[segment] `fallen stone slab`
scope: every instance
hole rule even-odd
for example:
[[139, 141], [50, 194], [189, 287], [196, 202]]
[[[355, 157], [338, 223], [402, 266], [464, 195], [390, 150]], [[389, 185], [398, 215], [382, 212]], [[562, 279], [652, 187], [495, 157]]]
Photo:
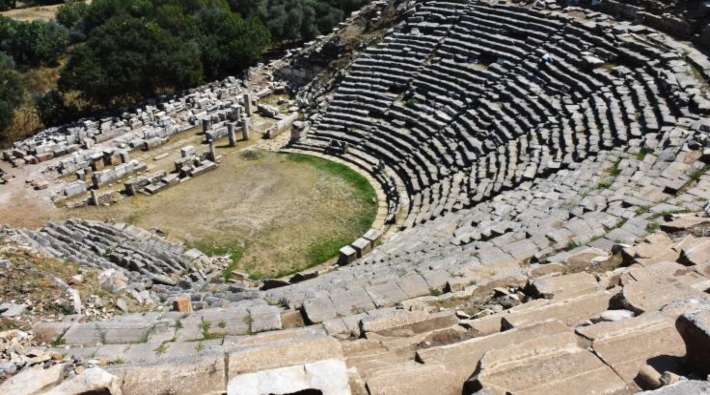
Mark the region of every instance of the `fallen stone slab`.
[[674, 232], [683, 231], [694, 227], [700, 225], [706, 224], [710, 224], [710, 218], [706, 218], [693, 216], [682, 216], [671, 221], [663, 223], [660, 226], [661, 230], [668, 232]]
[[300, 329], [268, 332], [244, 338], [236, 342], [234, 346], [229, 347], [225, 346], [229, 362], [228, 367], [228, 376], [230, 380], [244, 373], [249, 373], [330, 359], [343, 359], [342, 348], [339, 342], [333, 338], [328, 337], [323, 331]]
[[307, 320], [314, 324], [323, 322], [324, 321], [335, 318], [337, 315], [337, 311], [331, 300], [327, 295], [317, 297], [304, 300], [303, 307]]
[[465, 384], [468, 390], [475, 391], [485, 388], [494, 389], [498, 391], [520, 394], [554, 394], [609, 393], [623, 390], [626, 385], [615, 372], [588, 350], [579, 347], [573, 333], [559, 333], [531, 339], [487, 352], [479, 362], [477, 373]]
[[622, 256], [625, 264], [629, 265], [633, 263], [639, 263], [643, 265], [647, 265], [662, 261], [675, 261], [680, 256], [679, 252], [673, 249], [670, 243], [666, 244], [654, 243], [642, 243], [637, 245], [623, 249]]
[[633, 281], [626, 284], [621, 292], [616, 296], [612, 302], [614, 308], [621, 308], [633, 311], [638, 315], [644, 312], [657, 311], [665, 305], [676, 300], [697, 297], [701, 298], [708, 295], [697, 290], [675, 278], [671, 278], [663, 276], [653, 276], [655, 277], [646, 278], [641, 281]]
[[605, 322], [577, 328], [576, 333], [592, 341], [592, 349], [603, 361], [614, 369], [626, 382], [631, 383], [644, 365], [649, 364], [659, 372], [670, 371], [676, 371], [680, 362], [680, 358], [684, 353], [684, 344], [674, 325], [674, 320], [659, 312], [652, 312], [636, 317], [614, 322]]
[[389, 367], [384, 371], [377, 374], [367, 380], [367, 388], [370, 394], [393, 394], [426, 395], [434, 394], [445, 395], [461, 395], [462, 383], [456, 383], [455, 377], [443, 364], [431, 364], [423, 365], [414, 363], [410, 362]]
[[530, 288], [539, 296], [548, 299], [552, 299], [556, 300], [567, 299], [581, 295], [591, 293], [599, 290], [600, 286], [594, 276], [588, 273], [582, 272], [563, 276], [539, 278], [533, 281]]
[[666, 261], [661, 261], [642, 267], [637, 265], [629, 268], [628, 275], [635, 280], [640, 282], [647, 281], [653, 281], [657, 278], [673, 278], [693, 288], [701, 291], [710, 287], [710, 279], [709, 279], [691, 268], [684, 266], [676, 262]]
[[24, 304], [2, 303], [0, 306], [0, 317], [15, 317], [24, 313], [28, 306]]
[[637, 395], [686, 395], [693, 394], [697, 395], [702, 394], [710, 394], [710, 382], [698, 380], [684, 380], [660, 388], [655, 390], [649, 391], [638, 392]]
[[0, 394], [27, 395], [35, 394], [48, 387], [56, 385], [62, 377], [62, 373], [65, 366], [64, 364], [57, 364], [47, 369], [43, 369], [41, 365], [36, 366], [22, 371], [16, 375], [11, 377], [0, 385]]
[[536, 299], [525, 303], [521, 304], [504, 311], [481, 317], [476, 317], [463, 323], [468, 327], [472, 329], [477, 336], [483, 336], [495, 333], [500, 332], [504, 329], [503, 327], [502, 318], [510, 314], [517, 314], [529, 310], [540, 308], [538, 307], [549, 305], [551, 301], [544, 299]]
[[700, 238], [693, 240], [682, 248], [678, 262], [685, 265], [706, 265], [710, 264], [710, 238]]
[[557, 319], [569, 326], [573, 326], [594, 316], [609, 308], [609, 302], [613, 295], [611, 292], [601, 290], [593, 293], [583, 295], [542, 306], [502, 316], [502, 328], [507, 329], [527, 325], [549, 319]]
[[280, 309], [275, 306], [264, 305], [266, 306], [259, 306], [249, 309], [249, 321], [248, 321], [250, 333], [256, 333], [273, 330], [278, 330], [282, 328]]
[[474, 373], [480, 359], [488, 351], [533, 338], [556, 333], [571, 333], [571, 329], [560, 322], [555, 320], [549, 320], [525, 327], [517, 328], [503, 332], [451, 344], [416, 351], [416, 360], [425, 364], [424, 366], [442, 364], [452, 373], [454, 382], [460, 386], [468, 378]]
[[346, 365], [341, 359], [329, 359], [315, 362], [239, 375], [229, 380], [227, 388], [227, 395], [279, 394], [287, 394], [311, 391], [323, 394], [341, 395], [350, 394], [349, 379]]
[[187, 357], [164, 360], [154, 363], [149, 363], [130, 365], [112, 365], [105, 367], [108, 372], [119, 377], [123, 395], [167, 394], [182, 395], [221, 393], [225, 390], [225, 363], [224, 352], [206, 354], [192, 355]]
[[66, 380], [56, 387], [43, 395], [75, 395], [97, 393], [109, 395], [121, 395], [122, 393], [117, 377], [98, 367], [94, 367], [86, 370], [81, 374], [71, 379]]
[[686, 312], [679, 316], [676, 321], [675, 325], [686, 346], [686, 363], [691, 370], [702, 377], [706, 377], [710, 372], [710, 364], [707, 363], [710, 361], [710, 307], [704, 306]]
[[709, 297], [699, 298], [695, 297], [691, 298], [677, 300], [667, 304], [663, 306], [660, 310], [663, 314], [673, 319], [677, 319], [681, 315], [687, 311], [693, 310], [702, 307], [710, 307], [710, 295]]
[[459, 320], [452, 311], [444, 311], [432, 314], [422, 311], [414, 311], [396, 310], [387, 314], [363, 318], [360, 322], [360, 328], [362, 332], [374, 332], [380, 335], [387, 336], [408, 336], [458, 324]]

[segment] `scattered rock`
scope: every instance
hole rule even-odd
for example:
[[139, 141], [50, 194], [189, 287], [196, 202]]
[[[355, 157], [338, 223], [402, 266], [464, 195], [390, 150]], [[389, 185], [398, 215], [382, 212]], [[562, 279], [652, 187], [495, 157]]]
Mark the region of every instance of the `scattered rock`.
[[120, 310], [124, 312], [128, 312], [128, 306], [126, 300], [122, 298], [118, 298], [116, 301], [116, 305]]
[[24, 304], [2, 303], [0, 306], [0, 317], [15, 317], [20, 315], [24, 313], [28, 306]]
[[619, 321], [633, 317], [634, 317], [634, 313], [632, 311], [624, 310], [608, 310], [601, 313], [596, 317], [591, 319], [592, 322], [614, 322]]
[[686, 312], [679, 316], [676, 322], [676, 327], [686, 345], [686, 363], [694, 372], [702, 377], [707, 377], [710, 372], [710, 341], [710, 307], [704, 306]]
[[119, 378], [97, 367], [93, 368], [87, 369], [74, 378], [66, 380], [59, 385], [48, 392], [44, 395], [77, 395], [99, 393], [109, 395], [122, 395]]
[[184, 312], [182, 313], [192, 312], [192, 302], [190, 297], [191, 296], [188, 295], [184, 296], [176, 297], [173, 302], [173, 311]]

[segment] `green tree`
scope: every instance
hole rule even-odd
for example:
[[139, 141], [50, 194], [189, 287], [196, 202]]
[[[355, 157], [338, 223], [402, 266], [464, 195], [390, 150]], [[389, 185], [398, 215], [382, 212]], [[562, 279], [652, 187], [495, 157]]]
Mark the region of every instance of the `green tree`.
[[202, 69], [194, 43], [183, 43], [156, 24], [121, 13], [92, 32], [91, 36], [84, 45], [76, 48], [70, 60], [60, 74], [59, 89], [63, 92], [74, 90], [81, 92], [81, 97], [92, 103], [105, 107], [113, 105], [121, 105], [147, 98], [166, 91], [194, 86], [202, 81]]
[[59, 58], [63, 53], [69, 41], [67, 29], [54, 21], [46, 22], [40, 20], [29, 22], [15, 22], [7, 32], [7, 38], [2, 41], [2, 49], [14, 59], [18, 66], [23, 67], [37, 67], [43, 65], [55, 66]]
[[55, 19], [59, 24], [65, 27], [69, 30], [69, 38], [72, 43], [82, 42], [86, 40], [85, 27], [85, 20], [89, 7], [84, 1], [78, 0], [74, 0], [63, 5], [58, 9]]
[[34, 98], [35, 106], [36, 109], [44, 126], [47, 127], [55, 126], [71, 122], [79, 116], [79, 112], [75, 105], [71, 104], [67, 104], [64, 96], [56, 90], [51, 90]]
[[242, 19], [239, 15], [220, 8], [204, 8], [196, 16], [197, 25], [200, 30], [199, 42], [202, 62], [204, 68], [205, 76], [209, 79], [219, 78], [236, 72], [245, 68], [259, 57], [271, 41], [269, 32], [257, 18]]
[[0, 11], [8, 10], [16, 7], [16, 1], [14, 0], [0, 0]]
[[10, 57], [0, 51], [0, 139], [3, 138], [7, 129], [13, 122], [15, 110], [19, 107], [22, 102], [24, 94], [19, 74], [12, 68], [13, 62]]

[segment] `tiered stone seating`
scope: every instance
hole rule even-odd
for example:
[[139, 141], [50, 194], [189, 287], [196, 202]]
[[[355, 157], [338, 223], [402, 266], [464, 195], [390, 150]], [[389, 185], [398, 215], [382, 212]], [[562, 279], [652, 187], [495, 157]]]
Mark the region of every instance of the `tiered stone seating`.
[[137, 227], [125, 224], [111, 224], [95, 221], [71, 219], [63, 222], [49, 222], [40, 231], [18, 230], [23, 240], [41, 248], [56, 257], [85, 266], [97, 268], [118, 270], [133, 281], [149, 281], [172, 289], [177, 295], [180, 291], [176, 279], [189, 272], [190, 276], [186, 276], [188, 287], [193, 283], [201, 284], [209, 278], [220, 274], [216, 272], [208, 273], [207, 268], [195, 266], [195, 262], [205, 257], [199, 250], [186, 250], [182, 244], [171, 242], [157, 235]]

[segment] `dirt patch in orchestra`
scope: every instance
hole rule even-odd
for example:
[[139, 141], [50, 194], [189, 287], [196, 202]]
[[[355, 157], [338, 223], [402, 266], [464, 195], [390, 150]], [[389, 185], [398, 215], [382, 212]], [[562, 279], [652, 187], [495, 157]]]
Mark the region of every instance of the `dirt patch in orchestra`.
[[279, 276], [320, 263], [332, 257], [339, 248], [361, 236], [371, 225], [377, 210], [374, 192], [362, 191], [362, 184], [351, 180], [360, 176], [345, 167], [332, 169], [336, 165], [321, 159], [259, 151], [260, 155], [237, 154], [224, 157], [221, 166], [216, 170], [153, 196], [136, 196], [109, 207], [87, 207], [75, 210], [62, 210], [60, 217], [77, 217], [131, 223], [148, 229], [155, 228], [209, 254], [230, 254], [236, 262], [232, 269], [245, 271], [257, 277]]

